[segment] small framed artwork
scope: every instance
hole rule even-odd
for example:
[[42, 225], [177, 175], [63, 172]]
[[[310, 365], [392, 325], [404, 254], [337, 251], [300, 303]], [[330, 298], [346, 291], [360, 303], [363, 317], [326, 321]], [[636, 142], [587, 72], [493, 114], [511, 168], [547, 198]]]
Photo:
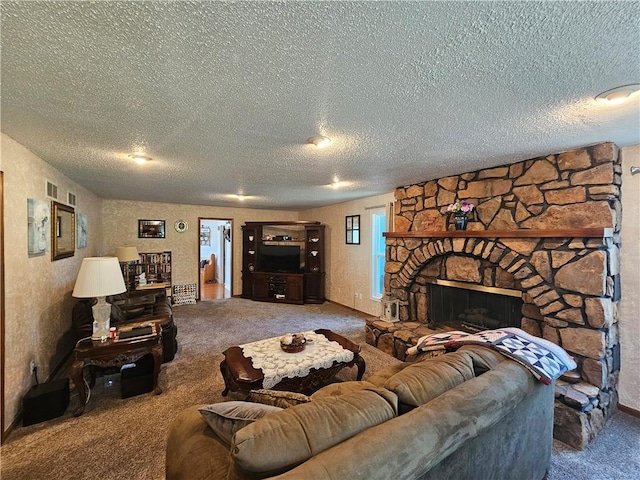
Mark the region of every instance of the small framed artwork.
[[86, 214], [76, 213], [76, 248], [78, 249], [87, 247], [87, 236], [88, 220]]
[[350, 216], [346, 216], [346, 244], [360, 244], [360, 215], [352, 215]]
[[138, 220], [138, 238], [165, 238], [165, 220]]

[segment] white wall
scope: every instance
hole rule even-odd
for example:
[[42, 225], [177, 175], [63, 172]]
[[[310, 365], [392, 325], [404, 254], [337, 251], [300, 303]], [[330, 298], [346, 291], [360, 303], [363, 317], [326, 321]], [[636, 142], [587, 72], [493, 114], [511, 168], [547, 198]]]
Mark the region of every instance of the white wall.
[[640, 411], [640, 266], [640, 174], [631, 175], [630, 170], [631, 166], [640, 167], [640, 144], [621, 149], [623, 182], [622, 187], [622, 216], [620, 266], [621, 284], [621, 298], [619, 311], [619, 330], [621, 350], [621, 368], [619, 382], [619, 401], [621, 405]]
[[[326, 268], [325, 296], [329, 300], [375, 316], [380, 315], [380, 302], [370, 298], [371, 232], [371, 226], [368, 208], [386, 205], [394, 200], [393, 192], [389, 193], [300, 212], [300, 220], [312, 220], [319, 221], [325, 224]], [[361, 224], [360, 229], [361, 243], [357, 245], [347, 245], [345, 241], [345, 219], [346, 215], [360, 215]], [[362, 293], [362, 298], [355, 298], [354, 293]]]
[[[219, 218], [232, 219], [233, 230], [232, 235], [233, 251], [232, 260], [233, 284], [232, 295], [241, 295], [241, 266], [242, 243], [241, 226], [247, 221], [293, 221], [298, 219], [297, 212], [286, 211], [179, 204], [114, 200], [104, 200], [102, 212], [104, 233], [101, 245], [101, 254], [113, 254], [117, 246], [130, 245], [136, 246], [139, 252], [172, 251], [172, 281], [174, 285], [189, 284], [197, 284], [199, 276], [199, 241], [198, 218]], [[147, 219], [166, 220], [166, 239], [138, 239], [137, 224], [138, 219]], [[173, 224], [178, 220], [186, 221], [190, 227], [183, 233], [177, 233]], [[217, 232], [212, 230], [212, 241]]]
[[[75, 300], [71, 296], [77, 274], [83, 257], [95, 256], [98, 240], [101, 236], [101, 199], [75, 183], [8, 136], [0, 134], [0, 153], [4, 175], [4, 192], [5, 210], [4, 214], [5, 320], [5, 343], [3, 357], [5, 372], [5, 408], [2, 425], [5, 430], [16, 417], [20, 407], [22, 397], [33, 383], [29, 366], [31, 359], [36, 361], [40, 381], [45, 380], [74, 345], [75, 338], [71, 328], [71, 313]], [[77, 197], [76, 212], [87, 214], [88, 220], [87, 248], [75, 250], [74, 257], [51, 261], [50, 244], [44, 255], [30, 258], [27, 252], [27, 198], [46, 200], [45, 179], [58, 185], [58, 193], [62, 204], [66, 201], [67, 191], [71, 190]]]

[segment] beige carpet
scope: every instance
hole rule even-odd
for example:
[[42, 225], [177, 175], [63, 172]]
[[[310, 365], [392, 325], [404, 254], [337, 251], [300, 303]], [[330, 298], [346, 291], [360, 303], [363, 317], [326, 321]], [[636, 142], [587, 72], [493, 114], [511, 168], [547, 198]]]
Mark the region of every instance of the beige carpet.
[[[164, 478], [164, 460], [167, 429], [172, 418], [182, 409], [190, 405], [222, 401], [223, 382], [219, 370], [223, 350], [232, 345], [295, 331], [329, 328], [362, 345], [367, 367], [366, 375], [398, 361], [364, 343], [364, 316], [345, 308], [331, 304], [295, 306], [253, 302], [235, 298], [175, 307], [174, 313], [178, 325], [179, 351], [174, 361], [163, 365], [160, 380], [164, 392], [160, 395], [146, 394], [124, 400], [120, 399], [120, 384], [106, 389], [99, 379], [84, 414], [77, 419], [70, 414], [77, 405], [77, 396], [73, 394], [68, 412], [60, 418], [32, 426], [17, 428], [0, 450], [0, 476], [1, 480], [90, 479], [108, 480], [112, 479], [151, 480]], [[640, 468], [640, 420], [618, 412], [601, 434], [584, 452], [577, 452], [556, 441], [548, 480], [635, 479]], [[352, 368], [339, 373], [340, 380], [355, 379], [356, 370]], [[226, 400], [241, 398], [232, 394]]]

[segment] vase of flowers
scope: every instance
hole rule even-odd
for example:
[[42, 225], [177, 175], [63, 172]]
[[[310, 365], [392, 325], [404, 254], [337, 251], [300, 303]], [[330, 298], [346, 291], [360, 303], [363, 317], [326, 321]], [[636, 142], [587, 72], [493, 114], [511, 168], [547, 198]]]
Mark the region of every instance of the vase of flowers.
[[466, 230], [467, 225], [468, 221], [468, 215], [473, 211], [474, 207], [472, 203], [464, 201], [456, 201], [455, 203], [451, 204], [447, 207], [447, 211], [454, 214], [454, 224], [456, 230]]

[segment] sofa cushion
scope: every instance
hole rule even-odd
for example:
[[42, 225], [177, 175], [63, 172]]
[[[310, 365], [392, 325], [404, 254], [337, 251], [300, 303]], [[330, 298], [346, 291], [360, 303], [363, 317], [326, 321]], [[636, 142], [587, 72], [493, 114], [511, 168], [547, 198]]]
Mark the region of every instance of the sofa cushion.
[[492, 369], [507, 358], [495, 350], [479, 345], [464, 345], [456, 351], [458, 352], [466, 354], [471, 357], [476, 377]]
[[[112, 316], [114, 307], [120, 309], [124, 315], [125, 319], [128, 320], [138, 317], [144, 314], [153, 314], [153, 307], [156, 302], [156, 297], [152, 294], [149, 295], [137, 296], [124, 299], [113, 300], [112, 305]], [[122, 318], [119, 314], [117, 318]]]
[[233, 438], [231, 451], [232, 463], [228, 479], [262, 479], [287, 471], [317, 454], [371, 427], [387, 421], [397, 416], [397, 400], [393, 394], [382, 389], [371, 387], [342, 395], [324, 397], [271, 414], [239, 430]]
[[[375, 389], [379, 386], [367, 381], [347, 381], [345, 382], [339, 382], [330, 384], [323, 387], [312, 394], [310, 398], [315, 399], [331, 396], [337, 396], [365, 389]], [[381, 395], [385, 395], [385, 390], [378, 390]], [[391, 401], [395, 398], [395, 394], [392, 394]]]
[[388, 379], [383, 387], [395, 392], [400, 403], [415, 407], [425, 404], [445, 392], [462, 383], [475, 377], [472, 358], [468, 355], [455, 352], [422, 361], [408, 366]]
[[413, 364], [409, 362], [401, 362], [385, 367], [369, 376], [368, 376], [367, 380], [377, 386], [383, 387], [388, 379], [411, 364]]
[[311, 397], [300, 393], [267, 389], [257, 389], [255, 390], [251, 390], [246, 399], [246, 401], [279, 407], [282, 408], [286, 408], [311, 401]]
[[206, 422], [218, 437], [230, 446], [233, 435], [242, 428], [270, 413], [281, 411], [282, 409], [274, 406], [238, 401], [232, 401], [202, 406], [198, 409]]

